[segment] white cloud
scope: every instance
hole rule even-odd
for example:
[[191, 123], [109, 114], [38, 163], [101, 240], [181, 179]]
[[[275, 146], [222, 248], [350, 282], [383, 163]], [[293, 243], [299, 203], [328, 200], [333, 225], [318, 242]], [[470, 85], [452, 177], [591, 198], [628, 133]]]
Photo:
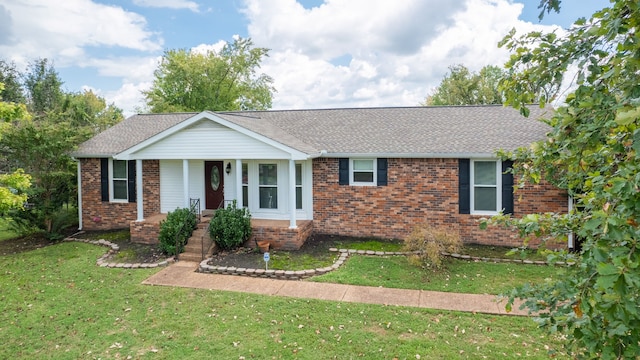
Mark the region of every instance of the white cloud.
[[145, 7], [169, 8], [172, 9], [186, 9], [190, 10], [194, 12], [199, 12], [199, 5], [193, 1], [183, 0], [134, 0], [133, 3], [138, 6]]
[[[294, 0], [273, 0], [268, 3], [258, 0], [246, 0], [245, 13], [249, 21], [249, 35], [257, 46], [271, 48], [270, 57], [263, 62], [262, 70], [274, 78], [276, 87], [279, 91], [274, 98], [274, 108], [342, 107], [347, 106], [391, 106], [416, 105], [421, 102], [431, 89], [438, 85], [450, 65], [461, 63], [475, 71], [489, 64], [503, 65], [508, 56], [506, 50], [496, 48], [498, 43], [514, 26], [521, 32], [551, 28], [518, 20], [523, 5], [507, 0], [463, 0], [451, 1], [419, 0], [396, 2], [384, 0], [327, 0], [320, 6], [307, 10]], [[334, 64], [334, 59], [352, 58], [348, 65]]]
[[161, 56], [139, 57], [132, 56], [128, 57], [123, 57], [100, 59], [86, 59], [77, 65], [84, 67], [96, 68], [99, 76], [113, 77], [122, 78], [123, 82], [149, 82], [153, 80], [153, 74], [161, 59]]
[[46, 58], [55, 59], [56, 65], [63, 66], [71, 65], [88, 56], [92, 48], [105, 47], [117, 47], [141, 51], [157, 51], [162, 49], [162, 39], [147, 29], [146, 19], [138, 14], [124, 10], [120, 7], [101, 4], [86, 0], [68, 0], [57, 2], [46, 0], [20, 0], [0, 3], [0, 17], [8, 19], [9, 31], [0, 35], [0, 53], [9, 54], [10, 59], [21, 65], [34, 58]]
[[145, 102], [142, 91], [149, 89], [153, 83], [149, 82], [142, 82], [134, 83], [128, 82], [123, 84], [119, 89], [111, 91], [105, 91], [86, 86], [82, 90], [91, 90], [100, 96], [104, 97], [108, 104], [114, 103], [118, 108], [123, 109], [125, 118], [140, 112], [146, 112], [143, 107]]
[[201, 54], [205, 54], [209, 52], [219, 53], [222, 49], [227, 43], [226, 41], [222, 40], [221, 40], [214, 44], [200, 44], [196, 46], [191, 48], [192, 52]]

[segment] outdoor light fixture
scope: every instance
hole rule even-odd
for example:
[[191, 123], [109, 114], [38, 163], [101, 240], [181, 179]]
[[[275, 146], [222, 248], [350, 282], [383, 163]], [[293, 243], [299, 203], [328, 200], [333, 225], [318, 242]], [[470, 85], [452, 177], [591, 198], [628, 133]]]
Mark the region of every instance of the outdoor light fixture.
[[229, 163], [231, 162], [227, 163], [226, 169], [226, 173], [229, 175], [231, 171], [231, 163]]

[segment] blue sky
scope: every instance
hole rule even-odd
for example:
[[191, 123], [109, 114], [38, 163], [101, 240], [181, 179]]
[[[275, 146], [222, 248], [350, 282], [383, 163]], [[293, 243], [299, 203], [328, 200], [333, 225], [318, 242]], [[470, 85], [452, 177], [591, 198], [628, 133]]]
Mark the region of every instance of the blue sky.
[[159, 58], [168, 49], [216, 50], [235, 36], [251, 37], [256, 46], [270, 48], [270, 56], [263, 62], [261, 70], [272, 77], [277, 91], [274, 97], [274, 109], [322, 108], [373, 106], [413, 106], [423, 100], [445, 75], [450, 65], [463, 64], [475, 71], [488, 64], [502, 65], [509, 54], [495, 45], [513, 27], [522, 33], [533, 30], [550, 31], [568, 27], [576, 18], [588, 15], [609, 4], [607, 0], [564, 0], [561, 14], [549, 13], [542, 22], [537, 21], [539, 0], [300, 0], [67, 0], [59, 2], [48, 0], [0, 0], [0, 58], [15, 62], [20, 70], [32, 59], [45, 58], [52, 60], [68, 91], [92, 90], [124, 109], [127, 115], [145, 109], [140, 91], [150, 88]]

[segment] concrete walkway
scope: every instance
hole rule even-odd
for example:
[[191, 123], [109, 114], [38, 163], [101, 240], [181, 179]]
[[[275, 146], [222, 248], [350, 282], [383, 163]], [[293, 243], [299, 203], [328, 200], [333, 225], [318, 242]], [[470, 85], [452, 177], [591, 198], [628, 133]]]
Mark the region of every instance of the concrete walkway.
[[518, 309], [519, 303], [514, 304], [513, 311], [508, 314], [504, 308], [506, 299], [499, 303], [496, 295], [466, 294], [418, 290], [398, 289], [300, 281], [270, 279], [242, 276], [207, 274], [195, 272], [199, 263], [180, 261], [169, 266], [142, 282], [147, 285], [170, 286], [251, 293], [266, 295], [348, 302], [403, 306], [493, 314], [526, 316], [527, 312]]

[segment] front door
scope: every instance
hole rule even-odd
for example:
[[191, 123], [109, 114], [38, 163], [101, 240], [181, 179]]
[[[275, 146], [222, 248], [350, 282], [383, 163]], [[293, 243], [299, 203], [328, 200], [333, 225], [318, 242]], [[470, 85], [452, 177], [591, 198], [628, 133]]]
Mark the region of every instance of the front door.
[[224, 206], [224, 192], [223, 188], [224, 183], [223, 168], [224, 163], [221, 161], [205, 161], [205, 176], [206, 200], [205, 209], [217, 209]]

